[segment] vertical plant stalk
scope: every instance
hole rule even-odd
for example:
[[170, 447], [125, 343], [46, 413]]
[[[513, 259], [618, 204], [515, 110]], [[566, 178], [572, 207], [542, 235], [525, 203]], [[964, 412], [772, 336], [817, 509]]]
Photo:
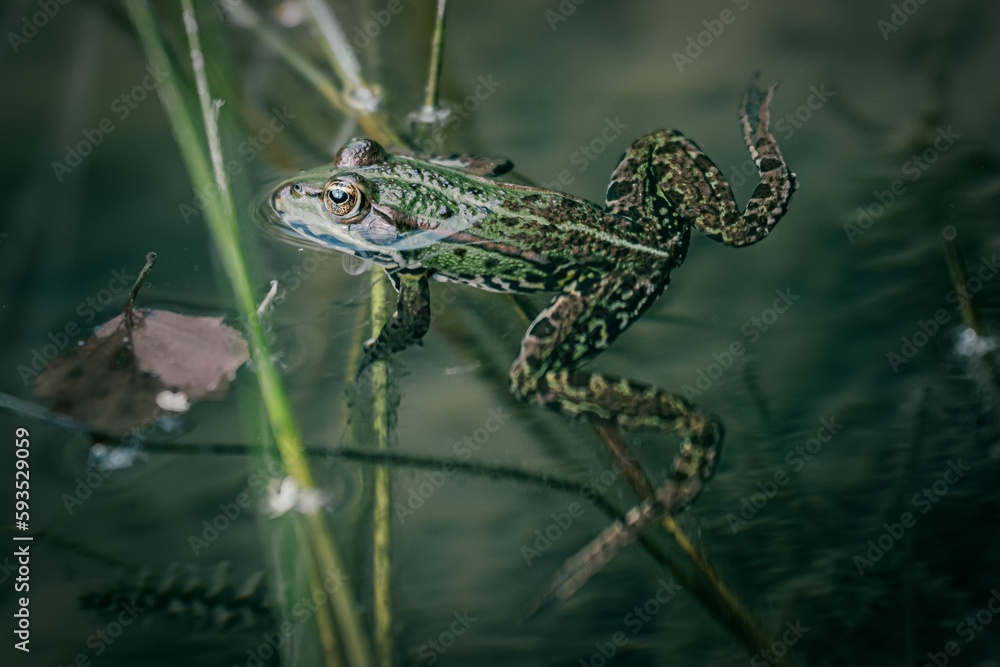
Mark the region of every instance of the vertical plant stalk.
[[[369, 97], [377, 104], [378, 98], [375, 89], [367, 84], [362, 77], [359, 63], [332, 9], [322, 0], [302, 0], [301, 4], [309, 13], [314, 25], [322, 37], [321, 44], [326, 47], [327, 57], [344, 88], [345, 96], [357, 100], [358, 96]], [[369, 106], [361, 106], [363, 110]]]
[[[376, 661], [379, 667], [393, 667], [393, 629], [392, 616], [390, 531], [391, 521], [390, 466], [377, 466], [374, 473], [375, 483], [373, 548], [374, 612]], [[372, 383], [372, 418], [377, 450], [384, 451], [388, 449], [390, 438], [390, 407], [388, 397], [388, 367], [385, 359], [374, 363], [371, 371]], [[377, 337], [387, 322], [386, 287], [380, 271], [371, 270], [372, 279], [370, 293], [372, 308], [372, 336]]]
[[[959, 299], [959, 308], [964, 326], [974, 332], [977, 338], [983, 336], [984, 332], [982, 321], [968, 286], [967, 278], [963, 260], [955, 238], [954, 228], [946, 228], [947, 232], [942, 234], [943, 248], [951, 282]], [[991, 382], [996, 390], [1000, 393], [1000, 369], [992, 352], [988, 352], [981, 355], [980, 359], [988, 374]]]
[[381, 92], [378, 86], [371, 85], [363, 79], [359, 63], [353, 49], [333, 11], [323, 0], [303, 0], [303, 5], [309, 13], [314, 25], [322, 40], [326, 55], [343, 87], [342, 98], [350, 110], [350, 115], [357, 120], [369, 136], [385, 145], [404, 146], [403, 142], [389, 124], [384, 115], [378, 112], [381, 99]]
[[[350, 115], [356, 119], [370, 136], [386, 146], [406, 147], [404, 143], [377, 111], [379, 100], [378, 89], [366, 83], [362, 77], [359, 64], [333, 11], [320, 0], [305, 0], [304, 4], [325, 44], [328, 59], [345, 89], [340, 98], [346, 101]], [[376, 662], [382, 667], [391, 667], [393, 658], [390, 531], [391, 521], [391, 492], [389, 468], [380, 466], [374, 474], [373, 585]], [[372, 418], [377, 450], [388, 449], [390, 438], [389, 368], [384, 360], [374, 363], [371, 370], [372, 386]], [[372, 270], [371, 309], [373, 336], [377, 337], [388, 318], [385, 283], [379, 270]]]
[[346, 115], [350, 115], [350, 110], [332, 80], [322, 71], [310, 62], [292, 45], [281, 35], [262, 20], [257, 12], [245, 3], [239, 3], [226, 8], [227, 14], [238, 25], [248, 28], [279, 56], [295, 72], [311, 85], [336, 109]]
[[942, 243], [950, 278], [959, 299], [959, 307], [963, 322], [966, 327], [973, 330], [978, 335], [982, 335], [982, 323], [974, 304], [967, 286], [964, 264], [956, 242], [953, 230], [948, 231], [952, 233], [942, 234]]
[[438, 0], [437, 7], [437, 12], [430, 59], [427, 83], [425, 91], [424, 111], [432, 115], [438, 106], [439, 98], [438, 92], [442, 63], [443, 40], [447, 0]]
[[[279, 375], [271, 362], [271, 354], [260, 323], [238, 233], [238, 226], [226, 177], [217, 124], [218, 107], [210, 100], [195, 16], [191, 0], [183, 0], [182, 7], [208, 145], [208, 156], [174, 77], [169, 74], [159, 85], [159, 93], [193, 184], [198, 190], [206, 186], [217, 189], [219, 195], [206, 202], [205, 215], [210, 233], [232, 287], [242, 316], [248, 324], [249, 344], [266, 413], [286, 472], [304, 489], [315, 488], [287, 396]], [[370, 650], [351, 596], [342, 586], [331, 592], [331, 607], [344, 638], [345, 653], [350, 665], [371, 666]], [[148, 59], [155, 66], [169, 73], [173, 71], [148, 3], [143, 0], [127, 0], [126, 8], [135, 27]], [[317, 572], [343, 573], [338, 554], [326, 527], [319, 514], [305, 516], [308, 530], [304, 531], [318, 557]]]

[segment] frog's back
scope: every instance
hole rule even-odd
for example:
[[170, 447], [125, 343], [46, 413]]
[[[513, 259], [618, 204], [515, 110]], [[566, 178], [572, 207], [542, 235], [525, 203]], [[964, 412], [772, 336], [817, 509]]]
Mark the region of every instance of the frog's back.
[[557, 192], [504, 183], [489, 183], [482, 186], [494, 199], [487, 213], [473, 225], [442, 239], [425, 253], [420, 263], [435, 271], [434, 279], [467, 284], [485, 290], [523, 292], [558, 291], [571, 282], [600, 277], [611, 272], [629, 271], [638, 265], [668, 263], [672, 256], [670, 250], [646, 245], [643, 241], [640, 225], [626, 218], [609, 214], [596, 204]]

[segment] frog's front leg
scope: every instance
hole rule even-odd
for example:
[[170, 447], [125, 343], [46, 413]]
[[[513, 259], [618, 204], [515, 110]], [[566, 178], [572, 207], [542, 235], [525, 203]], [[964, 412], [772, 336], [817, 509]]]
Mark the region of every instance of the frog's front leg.
[[375, 362], [420, 341], [429, 329], [431, 316], [430, 307], [428, 274], [424, 272], [416, 273], [397, 272], [392, 277], [393, 284], [398, 290], [397, 309], [376, 339], [365, 342], [364, 354], [357, 374], [358, 378]]
[[666, 270], [653, 267], [643, 272], [639, 278], [618, 274], [599, 280], [583, 281], [572, 285], [559, 295], [537, 316], [523, 340], [520, 354], [510, 371], [512, 392], [519, 399], [531, 401], [571, 416], [587, 416], [628, 429], [653, 429], [680, 434], [685, 439], [670, 471], [674, 497], [671, 509], [677, 511], [694, 500], [712, 474], [721, 448], [723, 429], [718, 419], [702, 411], [679, 395], [628, 379], [580, 372], [577, 368], [606, 347], [660, 295], [667, 283]]

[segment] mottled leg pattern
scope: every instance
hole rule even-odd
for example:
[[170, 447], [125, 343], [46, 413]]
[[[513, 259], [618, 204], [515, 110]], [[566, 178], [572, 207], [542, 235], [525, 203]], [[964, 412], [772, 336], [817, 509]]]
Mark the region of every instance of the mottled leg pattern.
[[660, 131], [636, 140], [614, 172], [607, 196], [607, 205], [610, 212], [644, 221], [652, 240], [658, 237], [660, 245], [671, 242], [685, 222], [699, 228], [712, 239], [734, 246], [750, 245], [766, 237], [784, 214], [796, 185], [795, 175], [788, 168], [769, 129], [769, 109], [776, 86], [762, 92], [753, 80], [746, 91], [739, 114], [746, 144], [760, 174], [760, 182], [742, 214], [727, 182], [719, 170], [697, 145], [676, 131]]
[[682, 397], [659, 388], [627, 379], [580, 372], [576, 368], [607, 346], [660, 295], [667, 283], [667, 268], [641, 273], [642, 278], [626, 276], [573, 285], [549, 304], [533, 322], [522, 343], [521, 352], [510, 373], [513, 395], [575, 417], [585, 415], [628, 429], [653, 429], [682, 435], [684, 439], [666, 480], [652, 497], [629, 512], [624, 522], [616, 522], [563, 565], [531, 605], [529, 614], [552, 595], [568, 598], [649, 524], [666, 513], [676, 513], [694, 501], [712, 475], [721, 450], [723, 430], [720, 420], [702, 411]]
[[521, 352], [510, 371], [512, 393], [520, 399], [531, 401], [571, 416], [588, 416], [609, 422], [625, 429], [651, 429], [681, 434], [685, 440], [672, 468], [671, 481], [683, 488], [671, 492], [678, 496], [671, 509], [676, 511], [693, 501], [711, 475], [721, 447], [722, 427], [717, 419], [704, 413], [682, 397], [659, 388], [626, 379], [582, 372], [574, 370], [609, 344], [656, 299], [666, 286], [666, 270], [596, 282], [576, 284], [555, 298], [536, 318], [522, 342]]
[[423, 273], [400, 273], [395, 274], [392, 281], [398, 290], [397, 309], [375, 340], [366, 342], [363, 358], [357, 375], [360, 377], [373, 363], [420, 341], [429, 329], [431, 316], [430, 311], [429, 286], [427, 275]]

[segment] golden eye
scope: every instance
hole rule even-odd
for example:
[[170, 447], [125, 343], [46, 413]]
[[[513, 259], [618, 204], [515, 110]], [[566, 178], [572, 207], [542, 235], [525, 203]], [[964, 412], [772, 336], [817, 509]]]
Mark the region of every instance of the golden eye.
[[334, 216], [341, 218], [353, 218], [360, 212], [365, 204], [365, 195], [355, 182], [344, 179], [337, 179], [329, 182], [324, 190], [323, 197], [325, 207]]

